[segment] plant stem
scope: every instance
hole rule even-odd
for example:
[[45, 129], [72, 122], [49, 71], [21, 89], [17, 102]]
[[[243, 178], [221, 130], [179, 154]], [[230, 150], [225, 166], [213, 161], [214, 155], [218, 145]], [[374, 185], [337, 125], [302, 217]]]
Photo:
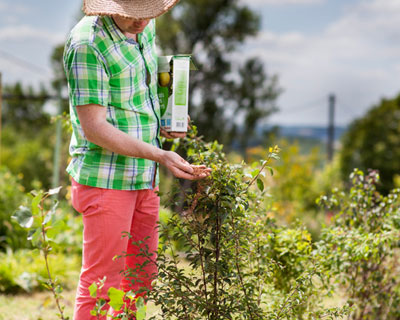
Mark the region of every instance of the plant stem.
[[231, 215], [231, 225], [233, 232], [235, 240], [235, 263], [236, 269], [238, 273], [240, 284], [244, 294], [246, 305], [248, 309], [250, 317], [250, 319], [254, 319], [253, 314], [249, 305], [248, 300], [248, 295], [246, 289], [244, 285], [243, 277], [241, 271], [239, 263], [239, 255], [240, 257], [238, 236], [237, 234], [235, 224], [233, 219], [233, 215]]
[[60, 313], [60, 318], [61, 320], [65, 320], [63, 313], [63, 308], [61, 308], [58, 295], [56, 292], [55, 284], [52, 278], [49, 265], [48, 258], [49, 247], [46, 240], [46, 232], [44, 224], [44, 218], [45, 218], [43, 202], [47, 197], [46, 195], [41, 201], [41, 203], [39, 207], [41, 214], [41, 233], [43, 241], [43, 245], [46, 246], [42, 248], [42, 251], [44, 255], [45, 263], [48, 276], [51, 289], [52, 292], [58, 309]]
[[265, 168], [270, 161], [271, 160], [271, 156], [269, 154], [268, 156], [264, 163], [260, 169], [258, 173], [249, 183], [245, 191], [247, 191], [252, 184], [257, 180], [261, 173]]
[[258, 278], [259, 286], [258, 284], [259, 289], [259, 293], [258, 297], [257, 304], [259, 307], [261, 303], [262, 290], [263, 286], [262, 285], [262, 281], [260, 280], [261, 274], [260, 265], [261, 265], [259, 256], [260, 254], [260, 250], [259, 239], [257, 239], [257, 251], [258, 259], [257, 257], [258, 274]]
[[214, 301], [213, 303], [214, 307], [214, 311], [212, 319], [218, 319], [218, 267], [220, 252], [220, 246], [219, 239], [221, 226], [220, 221], [220, 217], [218, 213], [218, 208], [216, 211], [216, 231], [215, 258], [214, 279], [214, 285], [213, 283], [214, 289]]
[[[203, 284], [204, 288], [204, 294], [206, 302], [207, 306], [208, 304], [208, 299], [207, 284], [206, 279], [205, 268], [203, 258], [204, 251], [202, 246], [201, 243], [203, 239], [202, 237], [201, 230], [198, 235], [198, 240], [199, 238], [198, 245], [200, 259], [200, 263], [201, 267]], [[207, 317], [209, 320], [209, 313], [207, 313]]]

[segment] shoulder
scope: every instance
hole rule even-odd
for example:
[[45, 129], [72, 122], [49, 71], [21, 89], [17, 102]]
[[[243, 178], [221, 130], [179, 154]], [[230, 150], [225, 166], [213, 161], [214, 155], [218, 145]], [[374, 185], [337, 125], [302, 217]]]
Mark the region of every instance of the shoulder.
[[95, 55], [104, 61], [102, 49], [105, 43], [109, 42], [109, 37], [105, 29], [103, 21], [100, 16], [85, 16], [79, 21], [71, 31], [67, 39], [64, 50], [64, 63], [68, 64], [68, 60], [80, 53], [87, 55]]
[[68, 37], [67, 41], [67, 45], [72, 46], [87, 44], [92, 44], [96, 35], [99, 23], [98, 17], [94, 16], [85, 16], [79, 21], [71, 31]]
[[71, 31], [66, 42], [65, 51], [82, 46], [89, 46], [95, 49], [101, 48], [104, 41], [107, 41], [108, 35], [105, 29], [103, 21], [100, 16], [85, 16], [79, 21]]

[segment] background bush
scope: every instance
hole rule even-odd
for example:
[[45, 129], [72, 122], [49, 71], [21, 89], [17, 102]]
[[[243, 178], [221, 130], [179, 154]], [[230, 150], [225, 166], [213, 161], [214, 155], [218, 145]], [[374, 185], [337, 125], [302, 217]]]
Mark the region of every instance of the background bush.
[[21, 183], [21, 176], [12, 174], [10, 170], [5, 167], [0, 167], [0, 245], [0, 251], [3, 251], [7, 248], [14, 250], [21, 248], [25, 248], [29, 246], [26, 239], [27, 235], [26, 231], [10, 218], [19, 205], [22, 204], [25, 198], [25, 190]]

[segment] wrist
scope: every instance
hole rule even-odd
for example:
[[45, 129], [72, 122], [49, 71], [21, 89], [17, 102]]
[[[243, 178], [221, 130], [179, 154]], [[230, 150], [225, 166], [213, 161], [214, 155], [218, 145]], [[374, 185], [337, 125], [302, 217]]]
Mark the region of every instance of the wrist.
[[158, 147], [155, 155], [155, 161], [161, 164], [164, 164], [165, 156], [166, 151], [162, 149], [158, 149]]

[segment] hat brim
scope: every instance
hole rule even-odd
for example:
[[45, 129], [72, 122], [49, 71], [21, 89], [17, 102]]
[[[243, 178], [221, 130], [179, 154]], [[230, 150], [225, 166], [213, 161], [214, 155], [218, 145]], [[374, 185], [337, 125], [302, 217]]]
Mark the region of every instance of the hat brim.
[[179, 0], [147, 0], [143, 1], [121, 0], [83, 0], [83, 10], [86, 15], [90, 16], [97, 15], [101, 16], [104, 15], [111, 16], [116, 15], [127, 18], [139, 20], [156, 18], [171, 9]]

